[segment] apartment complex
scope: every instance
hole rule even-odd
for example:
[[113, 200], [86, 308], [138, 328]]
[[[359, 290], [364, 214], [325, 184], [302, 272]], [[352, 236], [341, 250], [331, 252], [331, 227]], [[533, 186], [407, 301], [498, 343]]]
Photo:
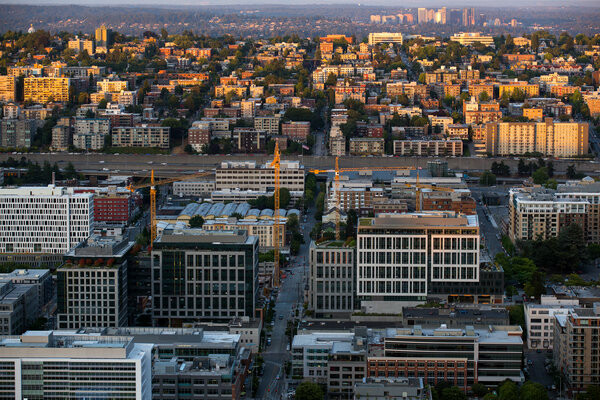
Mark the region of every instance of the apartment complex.
[[342, 211], [347, 212], [354, 209], [358, 215], [366, 215], [370, 212], [372, 212], [376, 201], [384, 199], [385, 195], [383, 188], [374, 188], [372, 180], [360, 180], [355, 178], [353, 179], [343, 180], [336, 182], [333, 180], [329, 180], [326, 185], [327, 193], [326, 192], [327, 206], [328, 210], [338, 207]]
[[95, 52], [95, 43], [91, 40], [81, 39], [77, 37], [74, 39], [68, 41], [68, 48], [73, 50], [78, 53], [85, 51], [90, 55], [93, 55]]
[[349, 143], [349, 151], [351, 155], [383, 155], [385, 150], [385, 142], [384, 138], [350, 138]]
[[110, 133], [110, 120], [105, 118], [77, 118], [74, 125], [73, 142], [73, 146], [80, 149], [89, 150], [101, 150], [105, 145], [105, 139]]
[[0, 336], [0, 359], [2, 373], [0, 379], [0, 397], [8, 399], [28, 399], [32, 400], [78, 398], [113, 398], [137, 400], [152, 400], [152, 344], [135, 343], [131, 336], [102, 336], [60, 331], [28, 331], [19, 336]]
[[294, 141], [301, 142], [305, 142], [310, 134], [310, 122], [304, 121], [292, 121], [287, 123], [282, 124], [282, 135]]
[[310, 266], [309, 279], [309, 308], [317, 318], [326, 317], [348, 316], [354, 311], [355, 275], [355, 247], [344, 246], [343, 242], [330, 241], [318, 243], [311, 241], [309, 259]]
[[11, 102], [16, 100], [16, 77], [12, 76], [0, 76], [0, 101], [5, 102]]
[[28, 148], [31, 146], [34, 137], [37, 132], [37, 126], [36, 121], [29, 119], [3, 119], [0, 123], [0, 145], [5, 148]]
[[479, 43], [484, 45], [494, 47], [494, 41], [492, 36], [485, 35], [481, 35], [481, 33], [475, 32], [468, 32], [466, 33], [457, 33], [450, 37], [450, 41], [454, 41], [466, 46], [476, 44], [474, 43]]
[[498, 156], [520, 155], [528, 153], [540, 153], [547, 156], [562, 157], [568, 157], [579, 156], [588, 154], [588, 124], [579, 122], [554, 122], [550, 117], [541, 122], [510, 122], [488, 123], [485, 127], [485, 152], [493, 156]]
[[280, 116], [263, 116], [261, 117], [254, 117], [254, 127], [256, 130], [265, 131], [271, 135], [275, 135], [279, 134]]
[[477, 330], [470, 326], [463, 329], [450, 329], [443, 325], [436, 329], [424, 329], [417, 325], [412, 328], [388, 329], [388, 334], [384, 339], [383, 348], [371, 348], [367, 360], [367, 377], [412, 377], [421, 378], [431, 386], [445, 380], [465, 391], [477, 382], [489, 386], [501, 384], [506, 379], [519, 383], [525, 382], [521, 369], [521, 361], [523, 353], [522, 331], [519, 326], [490, 326], [489, 329]]
[[575, 308], [579, 308], [579, 300], [575, 299], [558, 299], [554, 296], [548, 295], [542, 295], [540, 299], [540, 304], [531, 303], [527, 303], [524, 308], [525, 314], [525, 321], [527, 333], [527, 347], [531, 349], [543, 348], [546, 349], [553, 349], [554, 325], [555, 316], [562, 315], [566, 315]]
[[[216, 190], [231, 189], [266, 191], [273, 192], [275, 184], [274, 169], [267, 164], [263, 165], [257, 165], [256, 162], [222, 162], [220, 167], [216, 169], [215, 176], [215, 184]], [[290, 191], [304, 192], [304, 167], [297, 161], [281, 161], [280, 166], [280, 187], [286, 188]]]
[[187, 321], [212, 320], [230, 320], [235, 317], [253, 317], [258, 293], [258, 237], [250, 236], [244, 231], [206, 231], [198, 229], [165, 229], [155, 242], [152, 251], [152, 279], [153, 317], [155, 321], [172, 326], [178, 326]]
[[479, 281], [479, 225], [476, 215], [468, 216], [447, 212], [427, 212], [407, 214], [382, 214], [375, 218], [365, 218], [359, 220], [357, 236], [357, 293], [362, 303], [362, 308], [372, 312], [394, 312], [407, 301], [418, 302], [426, 299], [428, 292], [428, 285], [437, 282], [449, 282], [466, 283]]
[[374, 45], [380, 43], [393, 43], [401, 45], [403, 44], [403, 37], [402, 33], [382, 32], [376, 33], [369, 33], [368, 38], [368, 45]]
[[112, 145], [118, 147], [157, 147], [163, 149], [168, 149], [170, 145], [170, 127], [166, 127], [158, 125], [144, 124], [139, 124], [131, 127], [114, 127], [112, 131]]
[[25, 187], [0, 189], [0, 252], [9, 253], [64, 254], [72, 248], [89, 237], [92, 232], [93, 218], [93, 194], [74, 194], [71, 189], [50, 185], [46, 187]]
[[51, 101], [58, 102], [69, 102], [70, 86], [71, 82], [69, 78], [53, 77], [26, 77], [24, 80], [24, 101], [31, 101], [35, 103], [47, 103]]
[[432, 140], [418, 139], [412, 140], [393, 140], [393, 147], [394, 155], [405, 156], [462, 156], [463, 152], [463, 144], [462, 140]]
[[570, 182], [560, 186], [555, 190], [537, 187], [531, 188], [512, 188], [509, 193], [509, 216], [508, 233], [512, 240], [533, 240], [539, 237], [544, 239], [558, 236], [560, 230], [574, 223], [581, 226], [587, 243], [600, 243], [600, 185], [595, 183], [592, 178], [584, 178], [581, 182]]
[[57, 271], [57, 326], [61, 329], [78, 329], [82, 327], [110, 327], [125, 326], [127, 322], [127, 264], [126, 255], [135, 243], [123, 237], [112, 237], [95, 234], [66, 254], [64, 263]]
[[598, 385], [600, 381], [600, 362], [598, 358], [598, 339], [600, 335], [600, 304], [594, 303], [593, 308], [576, 308], [565, 315], [556, 315], [554, 322], [554, 347], [553, 352], [554, 364], [561, 373], [570, 393], [574, 394], [585, 391], [589, 385]]

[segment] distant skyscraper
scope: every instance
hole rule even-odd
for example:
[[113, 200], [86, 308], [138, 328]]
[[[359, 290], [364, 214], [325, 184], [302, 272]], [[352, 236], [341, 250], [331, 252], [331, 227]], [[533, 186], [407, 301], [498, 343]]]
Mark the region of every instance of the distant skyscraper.
[[418, 8], [418, 24], [423, 24], [428, 22], [428, 18], [427, 9], [425, 8]]
[[104, 26], [106, 25], [102, 25], [102, 26], [96, 29], [95, 33], [96, 47], [106, 49], [110, 46], [111, 42], [112, 31]]

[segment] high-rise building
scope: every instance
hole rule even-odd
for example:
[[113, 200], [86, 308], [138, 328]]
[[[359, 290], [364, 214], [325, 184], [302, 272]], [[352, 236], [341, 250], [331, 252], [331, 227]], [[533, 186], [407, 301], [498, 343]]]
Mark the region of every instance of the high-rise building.
[[89, 55], [93, 55], [95, 52], [95, 48], [94, 41], [90, 40], [81, 39], [77, 37], [73, 40], [68, 40], [68, 48], [74, 50], [77, 54], [85, 50]]
[[37, 132], [35, 121], [30, 119], [3, 119], [0, 123], [0, 145], [5, 148], [28, 148], [31, 146], [34, 137]]
[[186, 321], [215, 320], [230, 320], [235, 317], [253, 317], [258, 296], [258, 237], [250, 236], [244, 231], [206, 231], [198, 229], [165, 229], [154, 243], [152, 253], [152, 277], [153, 319], [159, 323], [177, 326]]
[[527, 336], [527, 347], [530, 349], [544, 348], [545, 349], [553, 349], [554, 321], [556, 315], [566, 315], [575, 308], [579, 308], [579, 300], [575, 299], [558, 299], [554, 296], [548, 295], [542, 295], [540, 299], [540, 304], [530, 303], [525, 304], [525, 321]]
[[423, 212], [410, 214], [382, 214], [375, 218], [359, 219], [357, 236], [357, 295], [362, 303], [362, 308], [370, 312], [393, 312], [406, 301], [417, 302], [426, 300], [428, 292], [428, 286], [437, 282], [451, 282], [466, 283], [479, 281], [479, 225], [476, 215], [467, 216], [450, 212]]
[[12, 76], [0, 76], [0, 101], [5, 102], [11, 102], [16, 100], [16, 77]]
[[95, 35], [96, 47], [98, 51], [107, 52], [108, 48], [112, 43], [112, 30], [108, 29], [105, 25], [103, 25], [95, 30]]
[[589, 124], [584, 122], [554, 122], [550, 117], [541, 122], [497, 122], [486, 124], [485, 140], [487, 153], [494, 156], [522, 155], [528, 153], [540, 153], [548, 156], [561, 157], [568, 157], [579, 156], [588, 154], [589, 140], [588, 136]]
[[152, 400], [152, 344], [135, 343], [131, 336], [106, 336], [95, 334], [83, 334], [61, 331], [28, 331], [19, 336], [0, 336], [0, 358], [2, 374], [0, 376], [0, 397], [8, 399], [31, 399], [100, 398], [113, 398], [139, 400]]
[[105, 139], [110, 133], [110, 120], [106, 118], [77, 118], [75, 121], [73, 137], [73, 145], [77, 148], [87, 150], [101, 150], [105, 144]]
[[424, 24], [428, 22], [429, 22], [428, 19], [427, 9], [425, 8], [418, 8], [417, 14], [417, 18], [418, 24]]
[[310, 245], [309, 261], [310, 265], [309, 282], [309, 308], [317, 318], [324, 317], [348, 316], [354, 311], [354, 300], [356, 272], [355, 261], [355, 247], [344, 246], [343, 242], [323, 242], [318, 244], [312, 241]]
[[74, 194], [71, 188], [56, 187], [50, 184], [48, 187], [25, 187], [0, 189], [0, 252], [9, 253], [63, 254], [89, 237], [92, 232], [93, 218], [93, 194]]
[[126, 255], [135, 243], [128, 240], [129, 238], [104, 236], [95, 234], [66, 254], [64, 263], [57, 271], [57, 326], [61, 329], [78, 329], [82, 327], [112, 327], [123, 326], [127, 324], [127, 292], [127, 262]]
[[580, 181], [571, 181], [559, 186], [554, 190], [543, 188], [513, 188], [509, 193], [509, 216], [508, 233], [512, 241], [521, 240], [534, 240], [540, 237], [544, 239], [558, 236], [561, 230], [571, 224], [577, 224], [581, 226], [587, 243], [600, 243], [600, 185], [591, 178], [585, 178]]
[[563, 381], [567, 386], [570, 395], [585, 391], [591, 385], [598, 385], [599, 380], [600, 362], [597, 355], [598, 339], [600, 335], [600, 304], [595, 302], [593, 308], [576, 308], [565, 315], [554, 315], [554, 345], [553, 352], [554, 364], [563, 377]]
[[39, 103], [47, 103], [51, 101], [58, 102], [69, 102], [70, 82], [70, 78], [52, 77], [28, 77], [24, 79], [24, 100]]

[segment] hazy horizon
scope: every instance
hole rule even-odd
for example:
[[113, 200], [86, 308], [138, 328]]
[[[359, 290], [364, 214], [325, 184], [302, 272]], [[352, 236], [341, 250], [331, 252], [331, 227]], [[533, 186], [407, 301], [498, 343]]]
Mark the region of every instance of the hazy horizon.
[[[67, 5], [94, 6], [98, 7], [103, 5], [128, 7], [133, 6], [150, 6], [162, 8], [204, 6], [230, 6], [234, 5], [247, 6], [276, 5], [301, 7], [316, 4], [320, 5], [335, 4], [353, 6], [386, 7], [394, 8], [439, 7], [457, 7], [466, 6], [499, 8], [497, 1], [485, 0], [465, 0], [453, 1], [431, 0], [409, 0], [397, 1], [375, 0], [365, 0], [358, 2], [353, 2], [346, 0], [323, 0], [319, 1], [311, 0], [304, 4], [299, 5], [295, 0], [206, 0], [199, 1], [189, 0], [172, 0], [167, 4], [162, 0], [104, 0], [100, 2], [95, 0], [0, 0], [0, 5], [44, 5], [48, 6], [55, 5], [63, 6]], [[563, 0], [508, 0], [503, 2], [503, 6], [518, 7], [538, 6], [543, 7], [564, 7], [583, 6], [600, 8], [599, 0], [574, 0], [567, 3]]]

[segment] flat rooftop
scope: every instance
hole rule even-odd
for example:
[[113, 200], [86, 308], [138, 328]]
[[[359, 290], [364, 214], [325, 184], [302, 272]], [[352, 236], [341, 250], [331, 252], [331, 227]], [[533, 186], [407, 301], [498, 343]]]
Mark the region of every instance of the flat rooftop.
[[361, 218], [358, 225], [359, 230], [373, 228], [390, 228], [392, 229], [413, 227], [418, 228], [433, 228], [438, 227], [442, 228], [453, 227], [466, 227], [475, 228], [479, 226], [477, 215], [466, 215], [460, 214], [450, 211], [433, 211], [429, 212], [420, 212], [400, 214], [380, 214], [375, 218]]

